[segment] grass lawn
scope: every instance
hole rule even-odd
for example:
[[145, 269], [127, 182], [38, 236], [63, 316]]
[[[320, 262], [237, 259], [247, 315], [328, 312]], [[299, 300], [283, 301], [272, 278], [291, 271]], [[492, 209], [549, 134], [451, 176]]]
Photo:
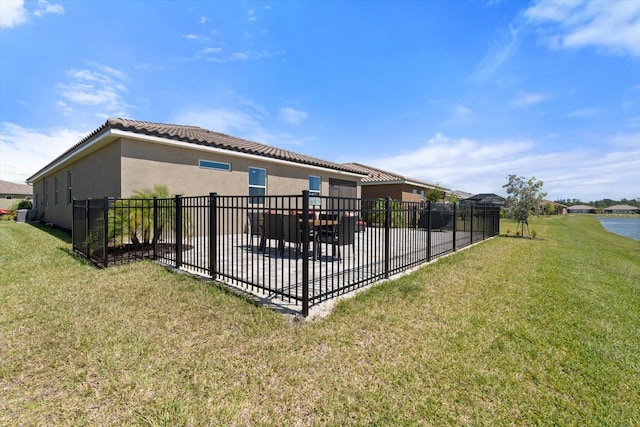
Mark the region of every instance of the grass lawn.
[[[0, 221], [0, 425], [365, 425], [640, 425], [640, 242], [607, 233], [593, 216], [534, 218], [537, 240], [498, 237], [340, 302], [332, 315], [320, 321], [297, 322], [234, 295], [220, 287], [144, 262], [99, 270], [70, 254], [69, 238], [50, 229]], [[504, 222], [501, 228], [515, 230], [515, 224]]]

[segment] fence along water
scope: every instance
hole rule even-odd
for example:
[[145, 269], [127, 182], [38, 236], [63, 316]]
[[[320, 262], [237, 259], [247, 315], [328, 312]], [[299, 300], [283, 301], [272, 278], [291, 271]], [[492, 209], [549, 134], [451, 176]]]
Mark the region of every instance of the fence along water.
[[388, 199], [373, 200], [320, 196], [310, 197], [307, 190], [300, 195], [272, 196], [222, 196], [214, 193], [204, 196], [163, 199], [115, 199], [77, 200], [73, 202], [73, 249], [102, 267], [147, 258], [220, 281], [294, 305], [306, 316], [310, 307], [490, 237], [499, 234], [499, 208], [489, 206], [402, 202]]

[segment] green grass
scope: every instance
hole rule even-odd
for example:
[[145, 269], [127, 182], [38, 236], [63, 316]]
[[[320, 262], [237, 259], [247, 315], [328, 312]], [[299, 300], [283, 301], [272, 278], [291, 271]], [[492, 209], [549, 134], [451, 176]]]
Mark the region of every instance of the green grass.
[[[594, 217], [569, 217], [534, 219], [538, 240], [499, 237], [442, 259], [398, 280], [387, 282], [340, 303], [330, 317], [315, 322], [297, 322], [186, 275], [172, 273], [149, 261], [99, 270], [70, 254], [68, 238], [51, 230], [24, 224], [0, 222], [0, 425], [365, 425], [639, 425], [640, 417], [640, 243], [605, 232]], [[505, 222], [501, 229], [516, 227]]]

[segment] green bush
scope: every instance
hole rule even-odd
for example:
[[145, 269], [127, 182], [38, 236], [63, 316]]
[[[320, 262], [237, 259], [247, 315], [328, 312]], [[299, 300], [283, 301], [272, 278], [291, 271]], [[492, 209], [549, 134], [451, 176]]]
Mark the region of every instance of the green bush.
[[[369, 223], [375, 226], [385, 227], [386, 207], [386, 203], [385, 199], [379, 199], [369, 215]], [[402, 205], [400, 201], [390, 200], [391, 222], [390, 226], [393, 228], [399, 228], [404, 226], [405, 222], [403, 216]]]
[[12, 211], [6, 214], [0, 215], [0, 220], [3, 221], [11, 221], [15, 220], [16, 216], [15, 212]]
[[22, 200], [18, 202], [18, 209], [32, 209], [33, 205], [31, 200]]

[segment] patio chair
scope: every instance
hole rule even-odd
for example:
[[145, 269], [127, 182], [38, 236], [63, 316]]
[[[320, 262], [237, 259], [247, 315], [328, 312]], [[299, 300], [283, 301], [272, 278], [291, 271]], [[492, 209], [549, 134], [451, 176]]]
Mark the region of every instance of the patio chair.
[[[300, 253], [302, 252], [303, 232], [303, 225], [301, 221], [301, 215], [284, 215], [283, 220], [284, 230], [283, 228], [284, 238], [284, 242], [292, 243], [295, 245], [296, 255], [296, 260], [299, 259]], [[312, 241], [314, 235], [313, 233], [313, 229], [310, 229], [309, 234], [309, 241]], [[283, 247], [281, 253], [283, 256], [284, 251]], [[289, 250], [291, 250], [291, 246], [289, 246]]]
[[[319, 243], [324, 243], [332, 245], [332, 256], [335, 256], [337, 248], [337, 258], [341, 261], [341, 257], [340, 246], [352, 245], [352, 256], [355, 256], [355, 237], [357, 217], [353, 216], [343, 216], [339, 221], [338, 225], [331, 230], [322, 230], [315, 236]], [[320, 257], [320, 250], [318, 244], [318, 260]]]
[[247, 233], [250, 237], [250, 243], [253, 248], [253, 237], [256, 236], [262, 237], [264, 230], [263, 226], [261, 223], [261, 219], [264, 213], [260, 212], [249, 212], [247, 215]]
[[276, 240], [278, 244], [278, 249], [282, 255], [284, 246], [283, 221], [283, 215], [272, 213], [265, 213], [263, 219], [263, 231], [261, 239], [260, 248], [261, 251], [265, 251], [267, 240]]

